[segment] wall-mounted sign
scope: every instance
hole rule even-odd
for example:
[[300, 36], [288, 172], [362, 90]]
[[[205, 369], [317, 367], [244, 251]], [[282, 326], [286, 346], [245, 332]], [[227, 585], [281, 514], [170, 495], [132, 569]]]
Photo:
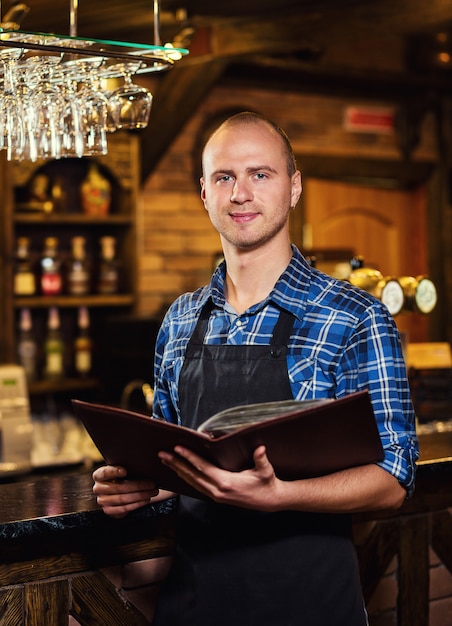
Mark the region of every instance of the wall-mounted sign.
[[345, 108], [344, 113], [344, 127], [347, 131], [378, 134], [394, 134], [394, 109], [387, 107], [350, 106]]

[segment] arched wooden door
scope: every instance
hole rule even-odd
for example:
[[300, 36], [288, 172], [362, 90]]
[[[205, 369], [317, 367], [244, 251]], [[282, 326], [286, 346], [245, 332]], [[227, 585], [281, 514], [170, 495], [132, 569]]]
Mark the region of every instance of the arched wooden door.
[[[401, 276], [406, 275], [415, 276], [427, 273], [426, 212], [425, 192], [422, 187], [407, 191], [368, 187], [333, 181], [310, 178], [304, 182], [304, 216], [305, 234], [304, 247], [321, 248], [349, 248], [364, 257], [366, 265], [379, 269], [383, 275]], [[395, 317], [399, 329], [408, 333], [409, 342], [427, 341], [428, 319], [420, 314], [406, 313]]]

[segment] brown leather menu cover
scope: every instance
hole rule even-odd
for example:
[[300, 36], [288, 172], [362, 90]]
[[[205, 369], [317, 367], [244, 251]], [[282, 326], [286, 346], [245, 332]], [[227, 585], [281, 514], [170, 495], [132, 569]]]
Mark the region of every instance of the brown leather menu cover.
[[172, 451], [176, 445], [187, 447], [224, 469], [238, 471], [251, 467], [253, 450], [261, 444], [266, 446], [268, 456], [278, 477], [285, 480], [291, 480], [323, 475], [351, 467], [382, 461], [384, 454], [368, 392], [361, 391], [330, 402], [308, 403], [306, 409], [301, 401], [299, 410], [290, 410], [288, 414], [243, 427], [233, 432], [214, 438], [191, 429], [124, 409], [76, 400], [72, 401], [75, 413], [82, 422], [107, 463], [125, 467], [130, 477], [154, 478], [160, 488], [183, 494], [203, 497], [172, 471], [163, 465], [157, 456], [159, 451]]

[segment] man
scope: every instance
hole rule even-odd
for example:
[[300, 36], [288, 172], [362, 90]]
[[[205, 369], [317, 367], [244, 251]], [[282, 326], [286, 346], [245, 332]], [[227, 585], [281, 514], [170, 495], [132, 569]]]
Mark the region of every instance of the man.
[[[204, 501], [181, 496], [179, 503], [178, 548], [174, 565], [157, 606], [155, 624], [169, 626], [240, 626], [361, 626], [367, 623], [350, 529], [350, 512], [397, 508], [413, 490], [417, 446], [410, 395], [397, 330], [385, 307], [370, 295], [312, 269], [289, 240], [289, 216], [301, 195], [301, 179], [287, 135], [271, 122], [250, 112], [231, 117], [214, 132], [204, 148], [201, 196], [212, 223], [220, 234], [225, 261], [215, 272], [209, 285], [177, 299], [166, 315], [157, 340], [155, 366], [155, 415], [193, 428], [215, 412], [236, 404], [297, 398], [339, 397], [363, 389], [369, 389], [385, 453], [384, 461], [313, 479], [283, 481], [277, 478], [262, 446], [254, 451], [254, 468], [236, 474], [221, 470], [184, 448], [159, 453], [161, 461], [210, 498]], [[126, 481], [124, 468], [102, 467], [94, 472], [94, 492], [106, 514], [120, 516], [147, 503], [158, 494], [153, 481]]]

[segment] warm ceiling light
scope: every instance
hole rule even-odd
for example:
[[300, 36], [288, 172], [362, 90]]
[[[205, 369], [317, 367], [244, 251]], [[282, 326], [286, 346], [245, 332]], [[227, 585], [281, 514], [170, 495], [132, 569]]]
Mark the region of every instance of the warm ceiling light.
[[444, 52], [439, 52], [437, 56], [438, 61], [443, 65], [448, 64], [451, 62], [451, 55], [447, 52], [446, 52], [442, 51]]
[[437, 33], [436, 38], [439, 43], [445, 43], [448, 41], [449, 37], [449, 35], [445, 32], [439, 32], [441, 33]]

